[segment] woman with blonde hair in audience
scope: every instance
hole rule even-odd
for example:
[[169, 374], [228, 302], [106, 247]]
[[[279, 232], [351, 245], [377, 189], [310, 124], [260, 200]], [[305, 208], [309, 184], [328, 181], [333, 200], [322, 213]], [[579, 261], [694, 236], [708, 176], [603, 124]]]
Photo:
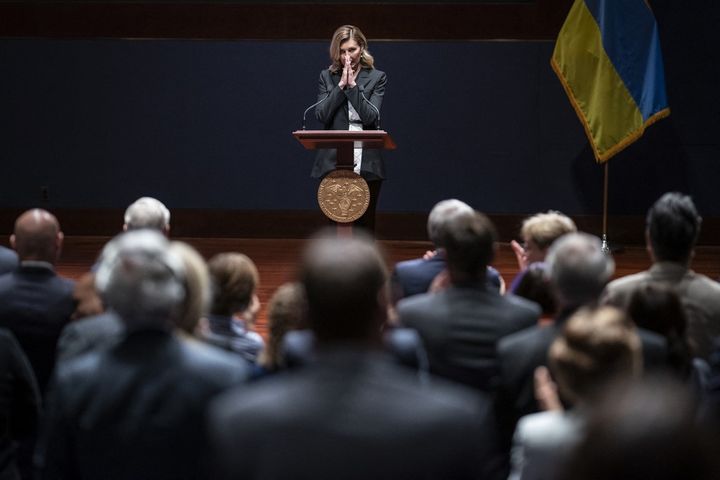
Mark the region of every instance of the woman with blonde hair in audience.
[[169, 250], [180, 258], [185, 268], [185, 284], [186, 292], [185, 299], [182, 305], [182, 311], [176, 322], [179, 331], [190, 337], [194, 336], [200, 321], [207, 312], [210, 299], [210, 283], [208, 270], [205, 260], [193, 247], [186, 243], [178, 241], [172, 241]]
[[[610, 383], [618, 379], [639, 376], [642, 369], [641, 342], [633, 323], [622, 311], [611, 307], [601, 307], [596, 309], [582, 309], [570, 318], [561, 336], [554, 341], [548, 353], [550, 371], [558, 385], [556, 391], [545, 367], [540, 367], [536, 372], [536, 394], [541, 405], [548, 409], [544, 412], [528, 415], [520, 419], [513, 438], [511, 480], [554, 478], [567, 450], [578, 442], [582, 433], [587, 413]], [[563, 403], [572, 407], [567, 413], [563, 408]]]

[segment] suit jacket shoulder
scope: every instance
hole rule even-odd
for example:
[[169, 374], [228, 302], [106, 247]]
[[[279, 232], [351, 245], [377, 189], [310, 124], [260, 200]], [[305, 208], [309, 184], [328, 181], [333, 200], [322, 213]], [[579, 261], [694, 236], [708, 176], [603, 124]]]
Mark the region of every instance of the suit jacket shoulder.
[[[447, 478], [480, 478], [479, 465], [488, 464], [486, 450], [495, 444], [488, 438], [490, 405], [488, 400], [460, 388], [434, 384], [423, 389], [409, 372], [378, 358], [356, 358], [355, 352], [343, 352], [320, 361], [299, 371], [264, 380], [253, 386], [226, 394], [212, 405], [210, 426], [221, 460], [219, 478], [234, 478], [245, 475], [249, 478], [281, 479], [344, 478], [348, 479]], [[316, 457], [319, 451], [323, 452], [322, 458]], [[241, 459], [237, 451], [245, 452]]]

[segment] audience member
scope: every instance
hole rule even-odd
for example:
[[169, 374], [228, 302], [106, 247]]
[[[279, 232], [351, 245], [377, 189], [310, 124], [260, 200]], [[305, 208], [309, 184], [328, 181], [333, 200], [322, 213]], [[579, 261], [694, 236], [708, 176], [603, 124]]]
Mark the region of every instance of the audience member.
[[14, 271], [19, 265], [19, 260], [16, 252], [12, 250], [2, 246], [0, 246], [0, 275]]
[[[403, 298], [428, 292], [434, 279], [446, 269], [446, 256], [443, 241], [445, 224], [449, 218], [459, 213], [469, 213], [473, 211], [472, 207], [457, 199], [442, 200], [435, 205], [428, 216], [427, 227], [428, 236], [436, 250], [427, 254], [422, 258], [398, 262], [395, 267], [392, 276], [393, 299], [395, 303]], [[501, 290], [502, 280], [496, 269], [487, 266], [487, 282], [496, 290]]]
[[707, 360], [711, 351], [713, 339], [720, 336], [720, 284], [689, 269], [694, 247], [700, 231], [701, 219], [690, 197], [679, 193], [665, 193], [649, 210], [646, 220], [646, 245], [653, 264], [649, 270], [614, 280], [606, 287], [603, 302], [623, 308], [627, 307], [632, 292], [641, 286], [651, 282], [667, 285], [673, 288], [681, 299], [687, 318], [687, 334], [695, 355]]
[[513, 440], [511, 480], [551, 479], [557, 477], [557, 473], [568, 450], [574, 446], [581, 437], [586, 417], [603, 391], [614, 380], [639, 375], [642, 366], [641, 345], [634, 325], [622, 311], [611, 307], [603, 307], [599, 309], [581, 309], [569, 319], [562, 333], [553, 343], [549, 351], [549, 363], [561, 397], [572, 408], [568, 411], [558, 410], [532, 414], [522, 417], [518, 423]]
[[[114, 312], [106, 311], [95, 285], [95, 273], [94, 268], [79, 279], [75, 287], [73, 295], [77, 303], [76, 308], [72, 316], [73, 321], [64, 328], [58, 341], [58, 360], [65, 360], [94, 349], [107, 347], [116, 343], [122, 336], [124, 331], [122, 322]], [[159, 201], [150, 197], [142, 197], [134, 202], [127, 209], [124, 216], [123, 231], [146, 228], [158, 230], [165, 235], [169, 234], [170, 211]]]
[[430, 388], [420, 388], [416, 376], [386, 358], [380, 351], [382, 340], [381, 328], [386, 321], [388, 300], [384, 260], [369, 239], [335, 237], [314, 239], [306, 251], [300, 272], [308, 303], [308, 320], [317, 340], [318, 350], [315, 362], [284, 375], [275, 376], [244, 390], [228, 394], [214, 405], [211, 426], [217, 444], [220, 474], [215, 478], [281, 479], [324, 479], [475, 478], [493, 478], [482, 473], [489, 465], [487, 449], [494, 443], [489, 437], [489, 404], [484, 398], [463, 389], [434, 383]]
[[267, 310], [269, 338], [264, 350], [260, 354], [257, 362], [264, 373], [272, 373], [285, 367], [285, 360], [282, 353], [282, 345], [286, 333], [291, 330], [298, 330], [306, 328], [307, 305], [303, 288], [299, 283], [287, 283], [280, 286], [270, 299]]
[[186, 341], [172, 334], [182, 314], [186, 285], [185, 270], [181, 260], [172, 252], [165, 237], [151, 230], [127, 232], [115, 238], [105, 249], [96, 273], [96, 282], [106, 304], [120, 316], [128, 333], [121, 342], [104, 351], [94, 352], [59, 365], [56, 382], [49, 398], [43, 434], [35, 457], [39, 479], [72, 478], [97, 479], [194, 479], [209, 478], [206, 469], [209, 463], [205, 413], [208, 401], [218, 393], [243, 381], [248, 373], [247, 368], [225, 353], [196, 342]]
[[[503, 338], [498, 345], [501, 373], [501, 386], [498, 401], [498, 410], [506, 433], [511, 433], [518, 417], [538, 411], [538, 404], [534, 394], [534, 373], [537, 367], [546, 365], [548, 348], [565, 326], [566, 320], [582, 306], [595, 306], [604, 287], [613, 274], [615, 261], [603, 252], [600, 240], [596, 237], [583, 233], [570, 233], [555, 241], [548, 252], [546, 260], [549, 278], [559, 310], [553, 325], [533, 327]], [[667, 347], [665, 339], [660, 335], [640, 328], [638, 332], [642, 345], [643, 362], [648, 372], [667, 366]]]
[[554, 322], [547, 326], [535, 326], [503, 338], [498, 345], [498, 355], [500, 363], [501, 381], [498, 411], [502, 416], [505, 431], [508, 435], [512, 434], [517, 420], [522, 416], [539, 411], [534, 392], [534, 373], [537, 367], [546, 365], [548, 349], [554, 340], [560, 335], [568, 318], [583, 306], [591, 306], [595, 304], [603, 288], [614, 272], [614, 261], [602, 251], [600, 239], [584, 233], [570, 233], [555, 241], [549, 250], [546, 259], [548, 275], [559, 310]]
[[533, 263], [544, 261], [549, 248], [555, 240], [568, 233], [576, 232], [577, 228], [573, 220], [558, 211], [549, 211], [544, 213], [539, 213], [525, 219], [521, 228], [522, 245], [515, 240], [511, 241], [511, 247], [515, 253], [520, 271], [511, 284], [510, 291], [515, 292], [518, 285], [523, 277], [528, 266]]
[[10, 240], [20, 259], [20, 267], [11, 273], [0, 277], [0, 326], [12, 331], [28, 358], [33, 368], [41, 393], [43, 393], [53, 370], [55, 364], [56, 346], [61, 330], [69, 321], [75, 306], [72, 295], [74, 284], [71, 280], [59, 277], [55, 271], [55, 265], [59, 257], [63, 241], [63, 235], [56, 217], [44, 210], [34, 209], [21, 214], [16, 221], [13, 235]]
[[181, 314], [177, 317], [176, 326], [187, 338], [194, 338], [197, 332], [200, 321], [207, 313], [211, 298], [209, 272], [205, 260], [193, 247], [186, 243], [174, 240], [170, 245], [170, 252], [178, 256], [182, 262], [185, 270], [185, 286], [186, 294], [181, 310]]
[[541, 310], [537, 305], [512, 295], [503, 296], [486, 285], [486, 267], [493, 259], [496, 248], [496, 232], [490, 220], [482, 214], [471, 210], [454, 215], [444, 223], [442, 242], [446, 255], [451, 287], [441, 292], [415, 296], [402, 300], [397, 307], [400, 324], [418, 330], [428, 355], [430, 372], [475, 388], [492, 391], [497, 380], [498, 372], [496, 349], [498, 340], [504, 336], [536, 324]]
[[211, 258], [208, 263], [212, 286], [212, 301], [207, 326], [201, 333], [201, 337], [209, 343], [239, 355], [253, 364], [264, 347], [262, 337], [252, 330], [260, 305], [259, 300], [255, 292], [259, 281], [259, 276], [256, 266], [248, 256], [238, 253], [221, 253]]
[[164, 204], [155, 198], [149, 197], [141, 197], [130, 205], [125, 212], [123, 230], [126, 231], [140, 229], [148, 229], [157, 230], [169, 237], [170, 229], [170, 212]]
[[719, 431], [712, 432], [703, 424], [696, 421], [695, 402], [684, 386], [676, 384], [672, 379], [661, 378], [620, 386], [608, 391], [601, 405], [591, 416], [583, 439], [573, 452], [564, 473], [556, 478], [563, 480], [631, 480], [642, 479], [665, 480], [714, 480], [720, 478], [720, 459], [718, 455]]
[[536, 303], [541, 307], [541, 323], [549, 323], [557, 314], [557, 307], [547, 273], [547, 268], [545, 262], [535, 262], [528, 265], [516, 287], [514, 293], [518, 296], [527, 299]]
[[35, 378], [28, 360], [11, 332], [0, 327], [0, 478], [10, 480], [19, 480], [24, 472], [24, 478], [29, 478], [30, 453], [32, 449], [32, 439], [35, 435], [40, 411], [40, 398]]
[[693, 385], [699, 394], [703, 389], [709, 374], [709, 366], [704, 360], [694, 357], [691, 347], [687, 338], [687, 320], [680, 299], [672, 287], [662, 284], [648, 283], [637, 287], [631, 296], [626, 310], [638, 327], [661, 334], [667, 341], [668, 347], [668, 367], [676, 376], [679, 380], [688, 382]]

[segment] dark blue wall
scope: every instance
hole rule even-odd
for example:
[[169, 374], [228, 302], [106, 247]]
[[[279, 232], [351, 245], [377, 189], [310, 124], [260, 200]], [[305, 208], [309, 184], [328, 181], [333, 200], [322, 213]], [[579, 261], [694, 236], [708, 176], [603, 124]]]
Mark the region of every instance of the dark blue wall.
[[[314, 209], [316, 182], [308, 177], [313, 154], [302, 149], [289, 133], [299, 127], [302, 110], [316, 99], [317, 73], [328, 64], [325, 42], [269, 42], [2, 39], [0, 43], [0, 160], [4, 168], [0, 183], [0, 207], [20, 207], [39, 204], [41, 186], [48, 187], [49, 207], [123, 207], [139, 195], [155, 195], [174, 208]], [[440, 198], [458, 197], [489, 213], [526, 213], [554, 207], [571, 214], [596, 214], [601, 212], [602, 168], [595, 164], [582, 129], [549, 65], [551, 42], [375, 42], [370, 46], [379, 67], [388, 73], [389, 81], [383, 111], [383, 127], [393, 135], [399, 149], [387, 154], [388, 174], [378, 206], [383, 211], [425, 211]], [[692, 193], [704, 215], [720, 215], [715, 186], [720, 175], [718, 131], [717, 55], [713, 38], [685, 52], [693, 40], [671, 30], [677, 41], [664, 46], [672, 116], [647, 130], [646, 136], [611, 161], [611, 214], [640, 214], [664, 190], [677, 189]]]

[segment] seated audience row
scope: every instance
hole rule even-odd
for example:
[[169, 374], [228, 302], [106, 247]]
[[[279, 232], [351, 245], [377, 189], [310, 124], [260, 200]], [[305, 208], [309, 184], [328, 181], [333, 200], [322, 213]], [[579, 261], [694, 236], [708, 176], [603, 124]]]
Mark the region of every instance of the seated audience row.
[[[121, 234], [105, 246], [95, 267], [75, 285], [53, 272], [64, 239], [58, 221], [48, 211], [31, 210], [18, 217], [11, 243], [17, 253], [16, 265], [0, 250], [0, 284], [0, 339], [5, 339], [3, 370], [4, 418], [12, 420], [0, 440], [0, 478], [31, 478], [30, 463], [33, 456], [36, 478], [160, 479], [193, 478], [513, 478], [634, 478], [652, 455], [662, 455], [662, 468], [646, 467], [660, 478], [718, 478], [718, 462], [708, 456], [720, 426], [720, 342], [719, 284], [689, 269], [701, 222], [690, 197], [672, 192], [661, 197], [647, 214], [647, 242], [653, 265], [649, 271], [611, 281], [615, 265], [596, 237], [578, 231], [571, 219], [555, 211], [528, 217], [521, 230], [524, 246], [513, 242], [520, 272], [507, 294], [492, 264], [498, 239], [491, 220], [457, 199], [438, 203], [428, 218], [428, 233], [437, 250], [423, 259], [398, 264], [390, 282], [382, 254], [370, 238], [321, 234], [309, 241], [298, 268], [298, 282], [280, 287], [268, 304], [268, 341], [254, 331], [260, 273], [250, 257], [231, 251], [206, 260], [188, 244], [168, 240], [171, 212], [158, 200], [144, 196], [127, 209]], [[668, 375], [652, 401], [644, 400], [654, 375]], [[36, 442], [41, 394], [45, 395], [43, 419]], [[674, 433], [685, 458], [668, 447]], [[632, 462], [622, 461], [622, 446], [635, 457]], [[648, 401], [647, 412], [638, 410], [637, 401]]]

